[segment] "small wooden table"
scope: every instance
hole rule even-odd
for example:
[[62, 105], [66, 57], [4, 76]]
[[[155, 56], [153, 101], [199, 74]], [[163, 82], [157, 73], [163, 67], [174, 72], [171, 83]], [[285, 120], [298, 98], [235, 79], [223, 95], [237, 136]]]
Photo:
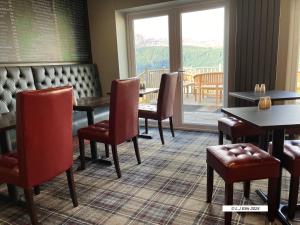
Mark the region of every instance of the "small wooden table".
[[[139, 97], [145, 97], [143, 96], [149, 94], [153, 93], [157, 93], [159, 90], [159, 88], [147, 88], [143, 89], [139, 89]], [[110, 95], [111, 93], [112, 92], [107, 92], [107, 95]]]
[[160, 88], [146, 88], [144, 89], [140, 89], [139, 92], [139, 97], [145, 97], [143, 96], [149, 94], [154, 93], [158, 93], [159, 89]]
[[[110, 99], [109, 97], [88, 97], [86, 98], [82, 98], [78, 100], [77, 99], [77, 104], [73, 106], [73, 110], [76, 111], [84, 111], [87, 113], [88, 125], [91, 125], [95, 123], [94, 118], [94, 110], [97, 108], [107, 105], [109, 105]], [[97, 149], [96, 142], [95, 141], [91, 141], [91, 157], [92, 161], [97, 161], [98, 159], [97, 153]], [[111, 162], [105, 160], [105, 163], [111, 165]], [[100, 159], [102, 163], [102, 161], [104, 160]]]
[[[285, 129], [300, 126], [300, 105], [276, 105], [267, 110], [259, 110], [258, 107], [246, 107], [224, 108], [221, 109], [222, 112], [235, 117], [243, 121], [273, 132], [272, 139], [273, 144], [272, 155], [278, 159], [282, 159], [284, 144], [284, 138], [285, 140], [284, 131]], [[280, 221], [284, 224], [289, 225], [287, 218], [282, 211], [287, 205], [281, 205], [280, 202], [281, 187], [282, 169], [280, 172], [280, 178], [278, 184], [277, 201], [276, 199], [277, 211], [277, 216]], [[261, 191], [257, 190], [257, 192], [262, 199], [266, 201], [267, 197]]]
[[229, 92], [229, 96], [235, 97], [241, 99], [256, 103], [258, 103], [260, 98], [261, 97], [270, 96], [270, 97], [272, 101], [289, 100], [293, 100], [300, 99], [300, 93], [287, 91], [277, 90], [269, 90], [271, 91], [267, 91], [264, 93], [255, 93], [254, 91], [246, 92]]

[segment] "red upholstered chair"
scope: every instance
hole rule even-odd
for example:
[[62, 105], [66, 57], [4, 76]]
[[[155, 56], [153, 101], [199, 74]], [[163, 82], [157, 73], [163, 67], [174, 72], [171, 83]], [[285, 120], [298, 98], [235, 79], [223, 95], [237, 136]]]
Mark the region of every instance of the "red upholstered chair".
[[145, 133], [148, 133], [148, 119], [156, 120], [158, 121], [159, 131], [160, 136], [162, 144], [164, 144], [164, 141], [162, 125], [162, 120], [169, 118], [170, 127], [173, 138], [175, 136], [174, 132], [172, 120], [173, 114], [173, 108], [175, 96], [176, 87], [178, 74], [177, 72], [173, 72], [175, 73], [162, 74], [159, 92], [157, 106], [146, 105], [142, 105], [139, 109], [139, 118], [144, 118], [145, 120]]
[[16, 114], [17, 126], [17, 154], [10, 154], [2, 155], [0, 159], [0, 182], [19, 186], [23, 188], [28, 209], [32, 224], [38, 224], [37, 218], [33, 201], [32, 188], [48, 181], [66, 171], [70, 191], [74, 207], [78, 206], [74, 183], [72, 168], [73, 160], [72, 137], [72, 87], [61, 87], [41, 90], [37, 91], [25, 91], [17, 94], [17, 110]]
[[78, 134], [80, 149], [81, 169], [85, 169], [85, 162], [84, 158], [85, 154], [84, 147], [84, 139], [103, 143], [107, 145], [111, 145], [113, 158], [117, 174], [120, 179], [121, 175], [117, 151], [117, 145], [126, 141], [132, 139], [138, 164], [141, 163], [137, 140], [138, 130], [138, 112], [139, 90], [139, 79], [127, 79], [125, 80], [114, 80], [111, 85], [110, 106], [110, 110], [109, 121], [103, 121], [78, 130]]

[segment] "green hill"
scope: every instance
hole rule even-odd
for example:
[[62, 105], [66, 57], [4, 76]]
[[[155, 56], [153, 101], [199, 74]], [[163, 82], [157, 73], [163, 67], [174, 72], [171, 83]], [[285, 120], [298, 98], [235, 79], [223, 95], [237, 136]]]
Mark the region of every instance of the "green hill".
[[[192, 46], [187, 46], [183, 48], [183, 63], [184, 67], [218, 67], [219, 64], [223, 64], [223, 48], [208, 48]], [[151, 47], [144, 47], [136, 49], [136, 56], [137, 74], [141, 73], [146, 69], [169, 68], [169, 48], [164, 46], [155, 46]]]

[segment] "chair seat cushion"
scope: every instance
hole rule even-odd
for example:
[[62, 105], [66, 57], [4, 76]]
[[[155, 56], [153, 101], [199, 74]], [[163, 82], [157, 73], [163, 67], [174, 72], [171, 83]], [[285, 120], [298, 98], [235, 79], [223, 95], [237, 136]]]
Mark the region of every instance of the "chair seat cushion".
[[231, 137], [240, 137], [249, 136], [260, 135], [264, 135], [267, 133], [262, 129], [261, 129], [258, 127], [244, 122], [233, 117], [224, 117], [218, 120], [218, 130]]
[[138, 114], [139, 118], [158, 119], [157, 106], [155, 105], [140, 105], [139, 108]]
[[103, 121], [96, 123], [95, 122], [95, 126], [96, 126], [104, 128], [109, 129], [109, 120], [103, 120]]
[[300, 140], [293, 140], [291, 141], [285, 141], [284, 148], [283, 160], [282, 161], [283, 165], [289, 172], [295, 176], [299, 176], [300, 174]]
[[8, 153], [6, 154], [2, 154], [0, 157], [0, 183], [8, 183], [18, 185], [20, 185], [19, 173], [19, 169], [18, 154], [16, 153]]
[[82, 128], [77, 131], [78, 137], [79, 138], [97, 141], [104, 143], [110, 143], [109, 133], [108, 122], [102, 121], [98, 123], [93, 125], [87, 126], [89, 127]]
[[13, 168], [16, 166], [18, 166], [18, 154], [16, 153], [9, 153], [1, 155], [0, 156], [0, 167]]
[[279, 176], [279, 160], [271, 156], [270, 154], [251, 144], [243, 144], [233, 144], [227, 145], [211, 146], [207, 148], [207, 162], [213, 169], [217, 171], [222, 178], [227, 182], [234, 182], [252, 180], [270, 178]]

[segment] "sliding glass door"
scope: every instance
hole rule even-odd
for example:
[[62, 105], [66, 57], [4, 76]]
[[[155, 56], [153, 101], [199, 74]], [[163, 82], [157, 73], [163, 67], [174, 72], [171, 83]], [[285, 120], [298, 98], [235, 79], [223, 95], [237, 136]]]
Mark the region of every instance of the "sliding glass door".
[[182, 86], [182, 120], [183, 124], [216, 125], [217, 121], [221, 116], [220, 109], [223, 104], [224, 68], [224, 7], [200, 10], [181, 13], [181, 21], [182, 63], [183, 67]]

